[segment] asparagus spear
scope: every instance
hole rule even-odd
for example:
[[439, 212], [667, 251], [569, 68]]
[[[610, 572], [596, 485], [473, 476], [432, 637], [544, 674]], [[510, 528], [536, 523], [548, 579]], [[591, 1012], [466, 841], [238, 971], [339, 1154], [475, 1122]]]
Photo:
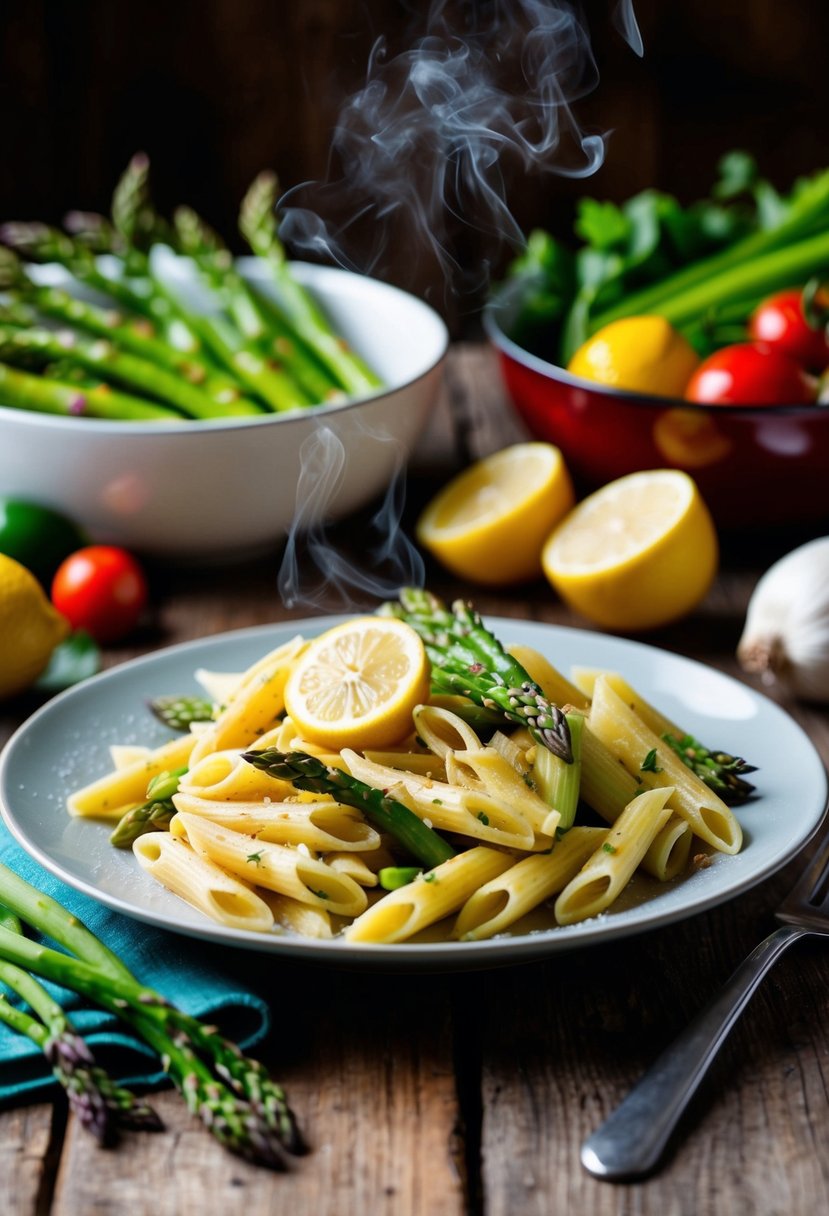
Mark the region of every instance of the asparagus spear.
[[432, 687], [439, 693], [460, 694], [489, 710], [499, 710], [508, 721], [527, 727], [535, 740], [568, 763], [572, 762], [569, 729], [564, 713], [547, 699], [522, 666], [506, 652], [471, 605], [456, 600], [451, 612], [431, 593], [406, 587], [400, 593], [400, 604], [384, 604], [380, 613], [394, 615], [410, 624], [423, 640], [432, 668]]
[[124, 814], [110, 836], [110, 843], [117, 848], [130, 848], [136, 839], [147, 832], [167, 830], [176, 811], [172, 801], [173, 796], [178, 790], [180, 777], [187, 773], [187, 768], [183, 767], [173, 771], [158, 774], [150, 783], [147, 790], [147, 801]]
[[106, 383], [90, 388], [50, 379], [13, 369], [0, 361], [0, 405], [66, 416], [84, 416], [123, 421], [164, 421], [181, 420], [182, 415], [171, 407], [112, 390]]
[[262, 413], [254, 404], [240, 399], [223, 405], [216, 402], [199, 388], [156, 364], [119, 349], [107, 339], [88, 339], [77, 331], [69, 329], [59, 331], [31, 328], [23, 330], [0, 324], [0, 357], [15, 363], [22, 357], [35, 355], [44, 360], [66, 358], [104, 378], [168, 403], [187, 416], [203, 420], [235, 416], [256, 416]]
[[[3, 309], [6, 319], [16, 324], [35, 325], [39, 313], [108, 340], [121, 349], [167, 369], [191, 384], [195, 385], [221, 405], [228, 406], [242, 397], [241, 384], [203, 358], [195, 357], [157, 336], [155, 325], [145, 317], [128, 315], [118, 310], [104, 308], [79, 299], [58, 288], [35, 284], [29, 277], [19, 259], [11, 250], [0, 248], [0, 289], [15, 292], [15, 297]], [[242, 406], [246, 412], [254, 412], [254, 402], [248, 402]]]
[[283, 315], [273, 306], [267, 310], [235, 269], [232, 256], [217, 234], [191, 208], [179, 207], [175, 213], [174, 220], [180, 251], [192, 259], [200, 273], [203, 284], [221, 301], [246, 339], [260, 347], [270, 358], [275, 359], [299, 385], [312, 404], [336, 398], [340, 388], [307, 350]]
[[[29, 973], [11, 963], [0, 960], [0, 981], [22, 998], [31, 1010], [34, 1017], [12, 1005], [0, 994], [0, 1019], [12, 1029], [27, 1036], [43, 1051], [81, 1124], [104, 1146], [114, 1143], [119, 1125], [137, 1130], [160, 1131], [164, 1126], [152, 1108], [125, 1088], [115, 1084], [105, 1070], [97, 1065], [86, 1042], [75, 1030], [66, 1012]], [[23, 932], [19, 918], [0, 905], [0, 926], [14, 933]]]
[[382, 381], [354, 351], [332, 329], [330, 323], [311, 294], [292, 276], [279, 235], [276, 217], [278, 181], [274, 174], [265, 171], [255, 179], [242, 202], [239, 225], [241, 233], [256, 255], [265, 259], [271, 271], [287, 314], [299, 335], [342, 387], [353, 395], [366, 394], [381, 386]]
[[148, 703], [152, 713], [168, 726], [175, 730], [187, 731], [193, 722], [210, 722], [214, 716], [214, 703], [205, 697], [186, 695], [169, 695], [155, 698]]
[[0, 926], [0, 958], [88, 997], [127, 1023], [156, 1050], [191, 1111], [199, 1116], [213, 1134], [229, 1150], [270, 1168], [284, 1168], [284, 1153], [302, 1151], [303, 1144], [283, 1090], [270, 1077], [261, 1064], [244, 1056], [235, 1045], [223, 1039], [214, 1027], [208, 1027], [166, 1002], [162, 995], [141, 985], [117, 956], [57, 902], [38, 890], [0, 863], [0, 897], [6, 906], [67, 950], [68, 954], [34, 943]]
[[749, 800], [756, 787], [744, 779], [745, 775], [757, 771], [756, 766], [747, 763], [742, 759], [720, 751], [711, 751], [691, 735], [679, 735], [667, 731], [660, 736], [687, 766], [727, 804], [737, 805]]
[[271, 747], [261, 750], [242, 753], [242, 758], [257, 768], [281, 779], [291, 781], [297, 789], [332, 795], [337, 801], [357, 808], [378, 828], [393, 836], [416, 858], [431, 868], [455, 855], [452, 847], [407, 807], [391, 797], [384, 791], [371, 787], [339, 769], [329, 767], [317, 758], [301, 752], [283, 753]]

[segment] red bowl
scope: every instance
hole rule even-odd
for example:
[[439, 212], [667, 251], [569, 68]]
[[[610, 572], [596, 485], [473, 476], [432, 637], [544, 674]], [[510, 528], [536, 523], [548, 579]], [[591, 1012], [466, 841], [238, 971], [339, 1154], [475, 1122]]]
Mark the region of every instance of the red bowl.
[[573, 476], [587, 490], [634, 471], [666, 467], [684, 468], [695, 480], [718, 523], [726, 527], [814, 522], [829, 517], [829, 406], [812, 405], [751, 407], [694, 405], [681, 400], [610, 389], [574, 376], [523, 348], [508, 336], [519, 301], [502, 295], [489, 305], [484, 315], [485, 332], [498, 353], [502, 374], [515, 408], [534, 437], [558, 445]]

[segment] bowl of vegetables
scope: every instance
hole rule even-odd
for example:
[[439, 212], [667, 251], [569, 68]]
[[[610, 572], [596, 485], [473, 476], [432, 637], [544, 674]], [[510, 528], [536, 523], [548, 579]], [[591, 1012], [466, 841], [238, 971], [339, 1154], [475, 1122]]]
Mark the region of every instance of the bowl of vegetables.
[[582, 199], [576, 225], [578, 249], [538, 231], [486, 310], [485, 325], [514, 405], [532, 435], [559, 445], [576, 480], [586, 489], [642, 469], [677, 466], [692, 474], [718, 522], [725, 526], [814, 521], [829, 516], [825, 471], [829, 465], [829, 412], [821, 401], [829, 361], [821, 280], [829, 275], [829, 172], [815, 174], [782, 197], [758, 177], [752, 161], [741, 153], [723, 159], [721, 178], [709, 199], [684, 207], [668, 195], [648, 190], [620, 207]]
[[383, 491], [411, 450], [436, 399], [448, 337], [440, 317], [419, 299], [380, 281], [335, 268], [287, 261], [275, 221], [276, 181], [268, 174], [258, 178], [244, 200], [239, 223], [254, 255], [237, 259], [193, 211], [179, 209], [171, 226], [155, 215], [147, 192], [145, 159], [132, 161], [114, 196], [111, 218], [75, 212], [61, 231], [38, 224], [5, 224], [0, 230], [0, 486], [3, 494], [50, 506], [77, 522], [92, 539], [159, 556], [224, 557], [280, 543], [298, 516], [306, 526], [343, 517]]

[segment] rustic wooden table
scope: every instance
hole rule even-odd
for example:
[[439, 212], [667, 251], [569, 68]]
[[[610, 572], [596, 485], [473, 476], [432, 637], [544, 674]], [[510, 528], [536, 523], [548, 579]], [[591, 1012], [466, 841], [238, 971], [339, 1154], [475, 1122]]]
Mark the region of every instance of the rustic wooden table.
[[[278, 1176], [247, 1166], [216, 1147], [171, 1091], [158, 1095], [157, 1104], [170, 1130], [162, 1137], [128, 1136], [116, 1152], [100, 1151], [57, 1103], [0, 1112], [0, 1195], [4, 1216], [89, 1216], [130, 1211], [131, 1216], [285, 1212], [302, 1216], [539, 1216], [570, 1213], [670, 1216], [806, 1214], [829, 1211], [829, 954], [820, 944], [799, 946], [784, 958], [755, 997], [684, 1120], [661, 1172], [641, 1184], [613, 1185], [591, 1179], [579, 1165], [579, 1145], [621, 1099], [638, 1076], [772, 926], [772, 912], [801, 866], [800, 860], [749, 893], [696, 919], [635, 938], [501, 971], [448, 975], [372, 975], [249, 956], [272, 998], [275, 1030], [266, 1052], [275, 1073], [285, 1082], [314, 1149], [289, 1175]], [[154, 569], [156, 621], [131, 648], [107, 653], [110, 665], [165, 644], [308, 612], [285, 610], [276, 592], [277, 556], [220, 570]], [[470, 346], [453, 350], [443, 401], [412, 465], [406, 519], [450, 470], [519, 436], [488, 353]], [[690, 619], [645, 639], [737, 675], [734, 652], [751, 588], [770, 561], [805, 535], [727, 539], [721, 573], [707, 600]], [[542, 583], [516, 590], [475, 594], [483, 612], [581, 626]], [[829, 714], [783, 702], [808, 731], [825, 760], [829, 760]], [[6, 708], [0, 742], [35, 705], [25, 698]], [[353, 539], [366, 521], [334, 531], [333, 542], [360, 560]], [[432, 568], [428, 583], [447, 597], [462, 590]], [[339, 611], [343, 602], [328, 596], [320, 607]]]

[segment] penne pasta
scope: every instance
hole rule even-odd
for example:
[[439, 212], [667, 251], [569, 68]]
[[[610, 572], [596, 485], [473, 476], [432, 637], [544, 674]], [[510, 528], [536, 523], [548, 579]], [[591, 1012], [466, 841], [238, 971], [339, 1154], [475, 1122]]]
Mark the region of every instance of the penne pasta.
[[528, 850], [549, 847], [550, 838], [536, 834], [531, 824], [508, 804], [479, 791], [460, 788], [447, 783], [435, 782], [417, 775], [376, 766], [349, 749], [343, 749], [342, 755], [349, 772], [360, 780], [379, 788], [387, 789], [390, 795], [405, 805], [432, 827], [511, 848]]
[[120, 819], [127, 809], [145, 801], [148, 783], [161, 773], [183, 767], [187, 764], [196, 741], [194, 736], [188, 734], [177, 737], [127, 766], [110, 773], [70, 795], [67, 800], [67, 808], [71, 816]]
[[565, 833], [562, 840], [555, 845], [550, 853], [533, 855], [524, 858], [474, 892], [462, 907], [453, 930], [453, 937], [462, 940], [481, 940], [502, 932], [538, 905], [563, 889], [579, 871], [607, 834], [606, 828], [574, 827]]
[[284, 709], [284, 688], [293, 663], [305, 647], [305, 642], [298, 636], [268, 654], [245, 673], [229, 703], [204, 733], [200, 734], [192, 755], [193, 763], [214, 751], [249, 746], [257, 741], [264, 731], [272, 727], [278, 716]]
[[133, 843], [133, 852], [143, 869], [180, 898], [218, 923], [234, 928], [263, 932], [272, 928], [274, 919], [271, 909], [247, 884], [240, 882], [218, 865], [199, 855], [184, 841], [164, 832], [153, 832], [141, 836]]
[[319, 939], [331, 939], [334, 934], [331, 917], [325, 909], [305, 904], [286, 896], [262, 888], [261, 896], [270, 909], [275, 921], [280, 927], [301, 936]]
[[241, 801], [257, 799], [266, 803], [294, 795], [294, 789], [290, 783], [270, 776], [243, 760], [239, 751], [227, 750], [209, 754], [191, 763], [189, 770], [179, 781], [179, 790], [205, 800], [220, 801]]
[[495, 850], [478, 846], [449, 859], [404, 887], [387, 894], [349, 925], [344, 932], [345, 939], [352, 942], [402, 942], [454, 912], [465, 903], [474, 890], [497, 876], [512, 864], [513, 857]]
[[577, 709], [586, 710], [589, 706], [589, 697], [585, 696], [581, 689], [571, 682], [542, 655], [531, 647], [520, 645], [511, 645], [507, 647], [509, 653], [519, 661], [550, 702], [562, 708], [567, 706]]
[[198, 797], [181, 790], [172, 798], [177, 811], [199, 816], [228, 829], [253, 837], [258, 841], [295, 845], [304, 844], [307, 848], [321, 852], [339, 851], [343, 852], [376, 850], [380, 843], [380, 834], [365, 821], [359, 811], [330, 800], [307, 803], [276, 801], [265, 804], [257, 801], [221, 802]]
[[113, 744], [109, 748], [110, 757], [114, 771], [122, 771], [133, 764], [149, 757], [152, 753], [152, 749], [146, 746]]
[[605, 838], [576, 876], [572, 878], [557, 898], [555, 905], [555, 917], [559, 924], [569, 924], [599, 915], [611, 905], [627, 884], [656, 836], [671, 816], [671, 811], [666, 805], [672, 787], [664, 787], [642, 793], [632, 800], [606, 834]]
[[476, 750], [450, 752], [446, 758], [447, 781], [452, 785], [483, 792], [495, 799], [507, 803], [528, 822], [536, 833], [552, 838], [560, 822], [560, 813], [530, 788], [525, 779], [496, 749], [488, 747], [480, 747]]
[[226, 828], [200, 816], [178, 811], [171, 824], [171, 833], [186, 839], [196, 852], [245, 880], [329, 912], [345, 916], [357, 916], [366, 906], [367, 900], [363, 889], [346, 875], [337, 874], [322, 862], [296, 849], [263, 841]]
[[451, 753], [459, 750], [471, 752], [479, 750], [482, 746], [481, 740], [473, 729], [458, 715], [445, 708], [430, 704], [425, 704], [417, 707], [412, 714], [418, 736], [430, 751], [443, 760]]
[[[693, 833], [720, 851], [733, 854], [739, 851], [743, 833], [732, 810], [682, 762], [668, 745], [657, 736], [615, 692], [603, 675], [596, 679], [589, 720], [591, 730], [641, 783], [649, 788], [670, 784], [676, 788], [671, 801], [672, 808], [687, 821]], [[643, 769], [646, 759], [652, 755], [652, 764]]]

